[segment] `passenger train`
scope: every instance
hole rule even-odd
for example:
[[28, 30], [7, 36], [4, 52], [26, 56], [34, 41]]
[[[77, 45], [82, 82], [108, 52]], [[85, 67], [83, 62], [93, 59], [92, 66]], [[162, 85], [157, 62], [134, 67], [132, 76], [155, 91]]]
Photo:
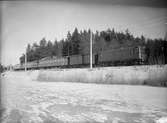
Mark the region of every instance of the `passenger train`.
[[[105, 50], [98, 53], [93, 53], [92, 58], [92, 62], [93, 66], [111, 66], [126, 65], [130, 65], [143, 64], [145, 61], [146, 60], [145, 47], [141, 46], [136, 46], [138, 47], [127, 47], [108, 50]], [[74, 55], [63, 57], [54, 57], [56, 56], [43, 58], [42, 59], [30, 62], [27, 62], [26, 67], [28, 70], [32, 69], [36, 69], [55, 68], [67, 68], [80, 67], [84, 67], [89, 66], [90, 62], [90, 55], [88, 54], [85, 54], [81, 55]], [[25, 68], [25, 64], [18, 64], [14, 66], [14, 70], [22, 70]]]

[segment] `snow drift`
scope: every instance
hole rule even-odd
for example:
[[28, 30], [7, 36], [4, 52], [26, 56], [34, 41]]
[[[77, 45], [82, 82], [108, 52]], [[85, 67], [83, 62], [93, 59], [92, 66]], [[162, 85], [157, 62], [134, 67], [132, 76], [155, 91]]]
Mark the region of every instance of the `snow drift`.
[[80, 68], [73, 69], [63, 69], [41, 70], [32, 72], [31, 75], [35, 79], [39, 81], [61, 82], [76, 82], [91, 83], [110, 84], [119, 84], [144, 85], [163, 86], [167, 86], [167, 65], [153, 65], [151, 66], [134, 66], [114, 67], [108, 67], [98, 68], [94, 68], [91, 70], [87, 68], [78, 69]]

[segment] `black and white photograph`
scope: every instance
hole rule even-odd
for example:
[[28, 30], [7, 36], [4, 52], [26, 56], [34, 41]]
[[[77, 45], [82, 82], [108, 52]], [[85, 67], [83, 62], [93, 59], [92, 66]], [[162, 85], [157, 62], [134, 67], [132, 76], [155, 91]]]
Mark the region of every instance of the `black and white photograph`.
[[29, 0], [2, 0], [0, 3], [0, 122], [3, 123], [167, 123], [167, 5], [165, 0]]

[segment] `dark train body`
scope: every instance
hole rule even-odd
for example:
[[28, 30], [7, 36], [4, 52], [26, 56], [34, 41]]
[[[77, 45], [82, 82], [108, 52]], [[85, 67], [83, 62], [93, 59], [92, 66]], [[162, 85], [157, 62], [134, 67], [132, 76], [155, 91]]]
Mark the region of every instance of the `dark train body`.
[[[144, 64], [146, 57], [145, 52], [145, 48], [141, 46], [137, 46], [139, 47], [130, 47], [114, 49], [102, 51], [98, 53], [93, 53], [92, 58], [92, 62], [93, 66], [106, 66], [125, 65]], [[32, 69], [51, 68], [64, 68], [81, 67], [85, 67], [89, 65], [90, 63], [90, 56], [89, 54], [86, 54], [82, 55], [75, 55], [63, 57], [48, 57], [41, 59], [37, 61], [28, 62], [27, 65], [27, 69]], [[14, 70], [22, 70], [25, 68], [25, 64], [19, 64], [14, 66]]]

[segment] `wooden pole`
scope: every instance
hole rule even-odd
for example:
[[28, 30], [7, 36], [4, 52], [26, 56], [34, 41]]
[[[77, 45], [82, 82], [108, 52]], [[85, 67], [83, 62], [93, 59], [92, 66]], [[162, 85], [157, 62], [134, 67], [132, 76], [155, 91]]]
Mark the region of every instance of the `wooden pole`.
[[25, 51], [25, 73], [27, 70], [27, 53]]
[[90, 69], [92, 69], [92, 32], [90, 30]]

